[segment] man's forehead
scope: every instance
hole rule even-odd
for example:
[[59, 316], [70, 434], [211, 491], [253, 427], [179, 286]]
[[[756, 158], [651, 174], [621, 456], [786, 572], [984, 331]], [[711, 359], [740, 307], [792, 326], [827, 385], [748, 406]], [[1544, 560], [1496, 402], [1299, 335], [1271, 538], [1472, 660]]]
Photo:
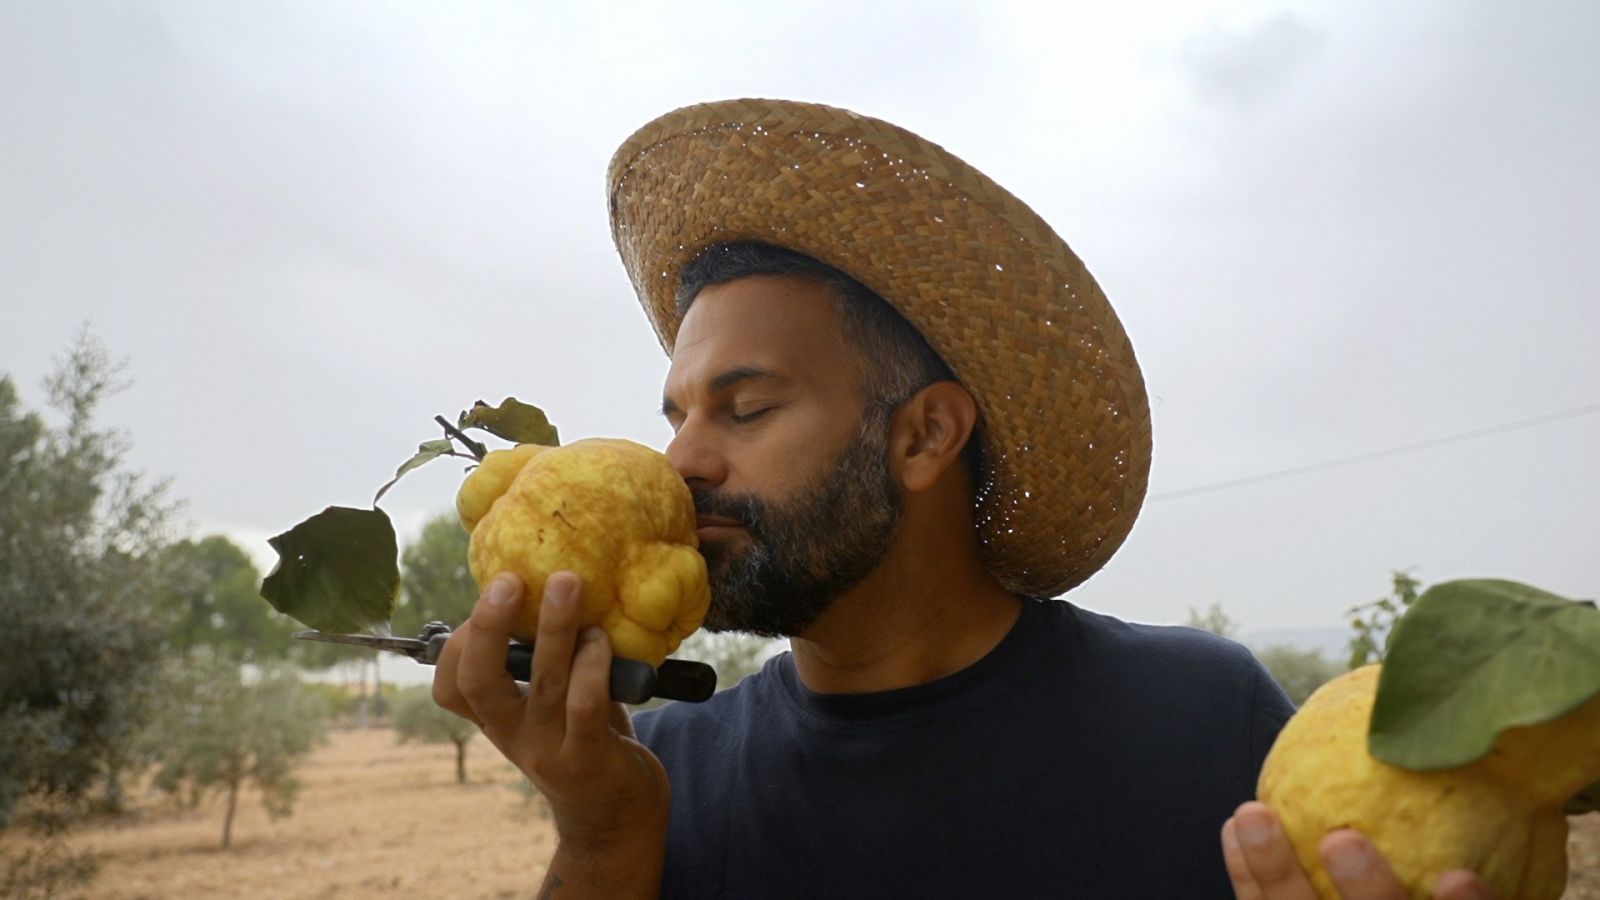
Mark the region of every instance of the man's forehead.
[[833, 292], [827, 285], [807, 278], [759, 276], [742, 278], [708, 287], [700, 292], [680, 324], [672, 355], [674, 364], [705, 354], [730, 352], [784, 355], [795, 351], [815, 352], [843, 344]]
[[745, 377], [758, 373], [791, 379], [802, 377], [808, 369], [835, 364], [835, 357], [844, 351], [843, 337], [838, 326], [836, 306], [830, 287], [809, 279], [760, 276], [740, 279], [704, 288], [683, 319], [672, 352], [666, 387], [712, 387], [712, 382], [734, 370], [750, 370]]
[[803, 356], [783, 341], [757, 336], [747, 341], [736, 340], [737, 335], [725, 334], [722, 341], [712, 337], [696, 342], [678, 344], [672, 356], [664, 386], [664, 393], [685, 390], [721, 391], [737, 384], [767, 383], [772, 384], [791, 383], [804, 378]]

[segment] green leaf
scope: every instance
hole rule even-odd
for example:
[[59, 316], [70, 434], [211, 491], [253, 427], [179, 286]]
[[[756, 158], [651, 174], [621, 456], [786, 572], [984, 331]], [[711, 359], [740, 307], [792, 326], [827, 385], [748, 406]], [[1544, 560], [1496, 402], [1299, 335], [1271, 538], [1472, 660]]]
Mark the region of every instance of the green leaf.
[[559, 446], [558, 431], [548, 420], [545, 413], [538, 408], [508, 397], [497, 407], [490, 407], [481, 400], [476, 402], [471, 410], [461, 413], [458, 425], [460, 429], [479, 428], [516, 443], [533, 443], [548, 446]]
[[1415, 771], [1463, 766], [1487, 754], [1503, 729], [1548, 721], [1569, 712], [1600, 691], [1600, 610], [1529, 586], [1502, 580], [1464, 580], [1438, 584], [1424, 592], [1397, 625], [1382, 670], [1369, 731], [1369, 750], [1377, 759]]
[[1564, 813], [1569, 816], [1578, 815], [1600, 811], [1600, 782], [1584, 790], [1570, 800], [1564, 807]]
[[437, 457], [451, 454], [454, 449], [453, 442], [446, 438], [421, 443], [416, 454], [398, 468], [394, 477], [379, 489], [373, 500], [374, 507], [385, 493], [404, 475]]
[[346, 633], [377, 629], [387, 624], [394, 610], [399, 584], [396, 535], [388, 516], [380, 510], [331, 507], [268, 541], [279, 555], [278, 563], [262, 583], [261, 594], [274, 608], [311, 628], [329, 632]]

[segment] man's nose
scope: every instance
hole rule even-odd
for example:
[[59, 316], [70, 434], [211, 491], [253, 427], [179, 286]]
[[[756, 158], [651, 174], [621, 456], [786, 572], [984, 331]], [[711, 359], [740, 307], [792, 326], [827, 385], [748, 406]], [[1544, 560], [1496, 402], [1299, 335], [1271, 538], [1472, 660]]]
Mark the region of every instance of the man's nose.
[[692, 487], [713, 487], [721, 485], [727, 477], [727, 461], [691, 415], [680, 428], [665, 450], [669, 461], [685, 481]]

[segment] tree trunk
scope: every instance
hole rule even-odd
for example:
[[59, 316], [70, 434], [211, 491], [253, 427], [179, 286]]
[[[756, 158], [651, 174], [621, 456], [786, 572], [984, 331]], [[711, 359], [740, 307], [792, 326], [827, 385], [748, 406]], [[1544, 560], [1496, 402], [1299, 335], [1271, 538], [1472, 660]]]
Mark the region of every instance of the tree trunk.
[[382, 719], [386, 717], [386, 703], [383, 693], [381, 677], [381, 653], [374, 651], [373, 656], [373, 712], [376, 718]]
[[121, 777], [124, 766], [122, 760], [114, 758], [107, 762], [106, 782], [103, 803], [103, 807], [108, 813], [118, 814], [122, 812], [124, 807], [124, 793]]
[[368, 693], [368, 684], [366, 674], [369, 660], [364, 657], [360, 660], [358, 677], [359, 691], [357, 727], [363, 729], [368, 727], [369, 698]]
[[456, 771], [458, 784], [467, 784], [467, 776], [465, 763], [467, 742], [465, 741], [456, 742], [457, 752], [457, 762]]
[[231, 829], [236, 809], [240, 784], [237, 780], [229, 783], [228, 798], [226, 808], [221, 847], [225, 850], [229, 849], [231, 845]]

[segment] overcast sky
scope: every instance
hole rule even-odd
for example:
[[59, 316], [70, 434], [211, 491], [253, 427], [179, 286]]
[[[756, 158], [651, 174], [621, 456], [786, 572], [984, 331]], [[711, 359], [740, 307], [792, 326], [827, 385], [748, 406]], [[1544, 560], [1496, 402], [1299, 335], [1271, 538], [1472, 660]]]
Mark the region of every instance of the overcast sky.
[[[1390, 457], [1186, 496], [1189, 488], [1405, 446], [1600, 403], [1600, 56], [1600, 6], [1591, 2], [1063, 3], [693, 3], [0, 2], [0, 366], [37, 408], [43, 376], [83, 324], [127, 365], [132, 387], [109, 402], [104, 419], [129, 433], [133, 465], [171, 480], [196, 533], [226, 532], [267, 562], [266, 539], [329, 504], [362, 505], [444, 414], [511, 394], [546, 407], [566, 437], [624, 435], [661, 448], [671, 433], [655, 414], [666, 364], [613, 251], [605, 219], [603, 173], [613, 149], [641, 124], [679, 105], [738, 96], [775, 96], [836, 104], [907, 126], [974, 164], [1035, 207], [1085, 259], [1121, 314], [1146, 373], [1154, 414], [1152, 499], [1120, 554], [1069, 599], [1134, 620], [1168, 622], [1215, 601], [1249, 630], [1339, 626], [1346, 607], [1384, 592], [1391, 568], [1410, 567], [1426, 582], [1473, 576], [1513, 577], [1571, 596], [1600, 596], [1600, 415], [1588, 414]], [[406, 539], [452, 503], [460, 468], [440, 461], [404, 481], [383, 501]]]

